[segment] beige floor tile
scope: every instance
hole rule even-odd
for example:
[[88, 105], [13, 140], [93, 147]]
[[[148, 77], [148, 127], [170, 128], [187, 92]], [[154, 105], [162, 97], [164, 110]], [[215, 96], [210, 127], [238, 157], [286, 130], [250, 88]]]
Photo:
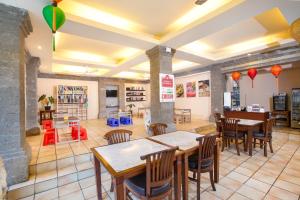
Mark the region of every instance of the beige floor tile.
[[221, 199], [217, 197], [217, 196], [206, 191], [200, 194], [201, 199], [208, 200], [219, 200]]
[[270, 195], [281, 199], [284, 200], [298, 200], [299, 196], [300, 195], [297, 195], [286, 190], [278, 188], [278, 187], [273, 186], [269, 192]]
[[252, 178], [250, 179], [244, 184], [251, 187], [262, 192], [267, 193], [271, 187], [271, 185], [257, 180]]
[[246, 176], [238, 173], [236, 172], [231, 172], [231, 173], [227, 175], [227, 177], [235, 180], [242, 183], [246, 182], [246, 181], [249, 177]]
[[81, 190], [79, 190], [74, 192], [73, 192], [66, 195], [61, 196], [60, 195], [59, 200], [83, 200], [85, 199]]
[[262, 182], [269, 184], [273, 184], [275, 181], [277, 177], [276, 176], [270, 175], [260, 172], [257, 172], [251, 177]]
[[81, 189], [78, 182], [73, 182], [75, 183], [72, 183], [59, 187], [59, 196], [63, 196], [67, 195], [71, 193], [73, 193], [77, 191], [81, 190]]
[[243, 167], [239, 167], [234, 170], [234, 171], [241, 174], [249, 177], [253, 175], [255, 172], [254, 170], [251, 170]]
[[245, 185], [243, 185], [237, 192], [242, 195], [245, 196], [250, 199], [255, 200], [263, 199], [265, 195], [266, 194], [253, 188]]
[[82, 189], [82, 191], [84, 195], [85, 199], [88, 199], [93, 197], [96, 196], [97, 192], [96, 187], [96, 185], [95, 185]]
[[92, 177], [80, 180], [79, 182], [81, 189], [87, 188], [91, 186], [95, 185], [95, 177], [94, 176]]
[[58, 198], [58, 189], [56, 188], [40, 193], [36, 194], [35, 195], [34, 199], [37, 200], [51, 200], [57, 198]]
[[298, 195], [300, 195], [300, 186], [289, 182], [278, 179], [274, 184], [274, 186], [278, 187], [279, 188], [284, 189], [290, 192], [294, 193]]
[[242, 194], [236, 193], [235, 193], [227, 200], [248, 200], [250, 199], [246, 197], [241, 195]]
[[279, 177], [280, 180], [282, 180], [290, 182], [296, 184], [300, 186], [300, 178], [295, 176], [290, 175], [283, 172]]
[[242, 183], [233, 179], [226, 177], [222, 178], [219, 182], [219, 185], [221, 185], [231, 190], [235, 191], [241, 187]]
[[217, 191], [213, 191], [211, 187], [206, 190], [207, 191], [214, 195], [215, 195], [219, 198], [224, 200], [229, 198], [229, 197], [235, 192], [221, 185], [217, 184], [215, 184], [216, 190]]

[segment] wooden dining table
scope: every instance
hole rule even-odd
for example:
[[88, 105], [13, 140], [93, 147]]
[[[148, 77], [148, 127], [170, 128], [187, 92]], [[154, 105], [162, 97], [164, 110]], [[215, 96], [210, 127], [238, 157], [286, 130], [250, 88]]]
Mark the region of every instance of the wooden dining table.
[[[115, 195], [115, 199], [120, 200], [124, 200], [124, 180], [142, 173], [146, 170], [146, 166], [144, 161], [139, 158], [144, 155], [168, 149], [170, 149], [170, 146], [158, 143], [148, 139], [144, 138], [145, 139], [130, 140], [132, 141], [112, 145], [108, 145], [94, 148], [91, 149], [93, 153], [94, 157], [94, 163], [97, 193], [98, 200], [102, 200], [101, 163], [111, 175], [113, 179], [114, 189]], [[176, 200], [181, 198], [181, 173], [182, 151], [176, 151], [174, 163], [174, 180], [174, 195]]]
[[[173, 146], [177, 146], [183, 153], [182, 160], [183, 158], [182, 173], [182, 195], [184, 200], [188, 200], [188, 188], [189, 190], [188, 183], [188, 157], [191, 155], [198, 153], [199, 143], [196, 139], [197, 138], [204, 136], [199, 134], [185, 131], [177, 131], [171, 133], [155, 136], [148, 138], [149, 139], [159, 143], [162, 144]], [[214, 151], [214, 181], [217, 182], [219, 181], [219, 160], [220, 155], [219, 140], [218, 138], [217, 140]]]
[[[254, 130], [258, 130], [264, 125], [264, 121], [258, 120], [240, 119], [239, 120], [238, 125], [238, 129], [239, 131], [243, 131], [247, 132], [247, 143], [245, 151], [247, 151], [249, 152], [249, 156], [252, 156], [253, 154], [252, 142], [253, 138], [253, 132]], [[217, 128], [218, 130], [222, 130], [221, 127], [221, 121], [220, 121], [218, 122], [217, 123]]]
[[[176, 200], [181, 199], [181, 191], [183, 199], [188, 200], [188, 156], [198, 152], [198, 143], [195, 139], [204, 135], [183, 131], [178, 131], [169, 133], [162, 135], [141, 139], [134, 140], [127, 142], [112, 145], [108, 145], [95, 148], [91, 148], [94, 155], [95, 173], [98, 199], [102, 199], [101, 178], [101, 163], [112, 176], [115, 190], [115, 199], [124, 199], [124, 180], [137, 175], [145, 171], [145, 162], [140, 159], [141, 156], [147, 154], [171, 148], [176, 146], [180, 149], [175, 153], [174, 168], [174, 196]], [[216, 145], [215, 149], [214, 181], [218, 183], [219, 177], [219, 145]]]

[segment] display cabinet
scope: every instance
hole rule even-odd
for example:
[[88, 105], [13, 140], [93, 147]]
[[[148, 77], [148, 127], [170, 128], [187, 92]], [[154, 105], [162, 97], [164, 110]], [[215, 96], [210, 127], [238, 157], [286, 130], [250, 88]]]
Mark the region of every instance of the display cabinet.
[[300, 128], [300, 88], [294, 88], [296, 89], [292, 89], [291, 107], [291, 127], [294, 128]]

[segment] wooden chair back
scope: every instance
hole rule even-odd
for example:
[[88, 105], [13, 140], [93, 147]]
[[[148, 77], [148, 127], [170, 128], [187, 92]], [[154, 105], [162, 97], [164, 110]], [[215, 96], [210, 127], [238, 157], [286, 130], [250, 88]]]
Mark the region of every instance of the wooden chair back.
[[130, 141], [130, 136], [132, 135], [132, 131], [124, 129], [115, 129], [117, 130], [113, 130], [108, 132], [104, 135], [104, 137], [108, 142], [109, 145], [119, 143]]
[[151, 189], [153, 188], [162, 186], [166, 184], [170, 184], [170, 189], [172, 189], [171, 187], [173, 172], [173, 164], [175, 156], [175, 151], [179, 148], [175, 147], [173, 148], [153, 153], [142, 156], [141, 157], [142, 160], [146, 160], [146, 193], [147, 197], [151, 197]]
[[[198, 157], [198, 162], [200, 165], [197, 165], [201, 167], [201, 161], [202, 162], [209, 161], [209, 160], [213, 161], [214, 159], [214, 150], [216, 142], [217, 134], [210, 134], [202, 137], [197, 138], [197, 141], [199, 141], [199, 150], [198, 155], [201, 155], [199, 156]], [[210, 168], [214, 165], [212, 165], [211, 165], [207, 167]], [[213, 162], [211, 163], [213, 164]]]
[[267, 138], [272, 137], [273, 126], [275, 123], [275, 118], [269, 118], [267, 121], [267, 122], [264, 129], [265, 137]]
[[152, 130], [153, 134], [153, 136], [159, 135], [166, 134], [166, 131], [167, 125], [163, 123], [155, 123], [150, 125], [150, 129]]
[[240, 121], [239, 119], [231, 118], [221, 118], [222, 131], [224, 132], [228, 131], [232, 131], [237, 132], [238, 130], [238, 122]]
[[214, 113], [214, 118], [216, 123], [220, 121], [221, 119], [221, 113]]

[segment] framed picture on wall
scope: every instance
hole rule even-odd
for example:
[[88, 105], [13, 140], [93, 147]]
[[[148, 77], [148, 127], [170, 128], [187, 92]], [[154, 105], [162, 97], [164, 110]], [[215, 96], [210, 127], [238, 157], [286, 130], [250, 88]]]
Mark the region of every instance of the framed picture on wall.
[[189, 97], [196, 97], [196, 83], [195, 81], [193, 82], [187, 82], [186, 85], [186, 96]]
[[202, 81], [198, 81], [198, 96], [201, 97], [209, 97], [210, 95], [210, 85], [209, 80], [200, 80]]
[[182, 84], [176, 84], [176, 97], [179, 98], [184, 97], [184, 85]]

